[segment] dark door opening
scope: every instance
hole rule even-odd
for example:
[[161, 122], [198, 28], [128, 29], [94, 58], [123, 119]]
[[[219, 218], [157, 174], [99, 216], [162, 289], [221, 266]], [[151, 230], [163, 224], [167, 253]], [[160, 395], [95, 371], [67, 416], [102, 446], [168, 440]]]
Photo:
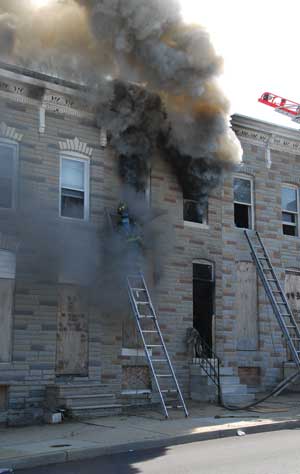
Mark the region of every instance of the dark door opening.
[[[198, 332], [207, 345], [212, 349], [213, 337], [213, 323], [214, 301], [214, 290], [213, 267], [209, 264], [193, 264], [193, 326]], [[210, 356], [210, 353], [205, 355]]]

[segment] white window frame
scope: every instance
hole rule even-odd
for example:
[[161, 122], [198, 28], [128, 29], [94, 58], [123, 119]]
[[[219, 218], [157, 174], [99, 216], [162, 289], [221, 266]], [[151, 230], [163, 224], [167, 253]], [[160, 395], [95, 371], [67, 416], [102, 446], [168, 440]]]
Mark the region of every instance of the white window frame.
[[185, 199], [183, 196], [183, 214], [184, 226], [187, 227], [207, 229], [209, 229], [208, 220], [208, 212], [209, 204], [207, 201], [207, 211], [205, 216], [203, 216], [203, 221], [202, 223], [191, 221], [184, 220], [184, 205], [185, 201], [195, 202], [197, 205], [198, 201], [190, 199]]
[[[253, 178], [247, 175], [239, 174], [235, 174], [237, 175], [233, 175], [232, 187], [233, 189], [233, 216], [234, 226], [236, 229], [245, 230], [245, 228], [235, 226], [235, 222], [234, 205], [237, 204], [246, 206], [250, 207], [251, 215], [249, 231], [254, 229], [254, 221], [255, 223], [254, 216], [254, 182]], [[246, 202], [235, 201], [234, 196], [234, 180], [237, 179], [242, 179], [250, 182], [250, 204], [244, 203]]]
[[[294, 238], [299, 237], [299, 188], [295, 185], [282, 183], [281, 186], [281, 222], [282, 234], [286, 237], [290, 237]], [[297, 212], [283, 209], [282, 204], [282, 190], [283, 188], [287, 188], [296, 191], [296, 194]], [[297, 221], [295, 225], [294, 224], [283, 221], [282, 214], [284, 213], [296, 215], [296, 217]], [[296, 234], [294, 235], [284, 234], [283, 229], [283, 225], [288, 225], [286, 226], [292, 227], [296, 229]]]
[[[84, 155], [80, 153], [76, 152], [70, 152], [66, 151], [60, 154], [60, 166], [59, 189], [59, 216], [64, 219], [73, 220], [71, 221], [79, 222], [88, 221], [90, 216], [90, 159]], [[76, 161], [80, 162], [84, 164], [84, 187], [83, 191], [84, 195], [84, 215], [83, 219], [65, 216], [62, 216], [61, 209], [62, 211], [62, 166], [63, 160], [69, 160]]]
[[18, 175], [19, 153], [19, 144], [15, 141], [0, 137], [0, 145], [3, 145], [8, 147], [12, 149], [13, 151], [13, 162], [14, 160], [13, 167], [12, 190], [12, 206], [8, 208], [2, 207], [0, 205], [0, 210], [2, 211], [6, 211], [15, 210], [17, 206], [17, 199], [18, 179]]

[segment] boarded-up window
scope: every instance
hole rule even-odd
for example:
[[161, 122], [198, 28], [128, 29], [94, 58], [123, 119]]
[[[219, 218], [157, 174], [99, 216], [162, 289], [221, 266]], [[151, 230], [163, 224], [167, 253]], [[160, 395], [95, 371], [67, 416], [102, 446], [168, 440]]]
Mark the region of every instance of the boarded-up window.
[[0, 250], [0, 363], [10, 361], [11, 357], [12, 322], [12, 315], [13, 297], [15, 281], [15, 255], [9, 251]]
[[88, 305], [86, 295], [83, 289], [68, 285], [64, 285], [59, 288], [58, 320], [57, 341], [57, 352], [56, 371], [57, 375], [71, 375], [86, 376], [88, 373]]
[[300, 272], [294, 271], [287, 271], [285, 277], [285, 290], [288, 301], [291, 309], [295, 318], [296, 322], [300, 325]]
[[237, 350], [256, 350], [258, 342], [258, 328], [257, 305], [257, 280], [255, 267], [252, 262], [239, 262], [237, 265], [237, 282], [236, 303], [237, 313]]
[[0, 386], [0, 411], [3, 411], [7, 409], [7, 397], [8, 387], [6, 386]]

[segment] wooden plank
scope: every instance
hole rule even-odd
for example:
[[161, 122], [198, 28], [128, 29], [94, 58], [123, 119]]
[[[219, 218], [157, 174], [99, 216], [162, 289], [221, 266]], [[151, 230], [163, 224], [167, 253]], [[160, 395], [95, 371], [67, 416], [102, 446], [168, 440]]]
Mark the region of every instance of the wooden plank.
[[76, 286], [64, 285], [59, 288], [58, 322], [57, 341], [56, 374], [60, 375], [77, 375], [84, 376], [88, 375], [88, 305], [83, 291]]
[[9, 251], [1, 250], [0, 251], [0, 278], [15, 279], [16, 263], [16, 257], [14, 253]]
[[7, 279], [0, 279], [0, 362], [9, 362], [11, 358], [11, 352], [12, 330], [12, 316], [13, 294], [14, 290], [15, 280]]
[[255, 266], [252, 262], [246, 262], [242, 261], [237, 263], [237, 292], [236, 297], [237, 319], [237, 350], [256, 350], [258, 345], [258, 318], [257, 295], [257, 278]]
[[291, 309], [295, 318], [296, 322], [300, 325], [300, 273], [295, 271], [287, 271], [285, 277], [285, 292]]
[[0, 410], [2, 410], [2, 411], [7, 409], [7, 386], [0, 386]]

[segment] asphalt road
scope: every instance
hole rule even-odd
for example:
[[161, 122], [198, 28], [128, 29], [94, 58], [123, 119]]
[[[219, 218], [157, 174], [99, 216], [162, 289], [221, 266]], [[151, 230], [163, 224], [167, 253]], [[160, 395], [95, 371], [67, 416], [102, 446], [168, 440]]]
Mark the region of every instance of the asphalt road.
[[110, 456], [106, 456], [90, 460], [17, 471], [18, 474], [159, 474], [269, 474], [300, 474], [300, 429], [295, 429], [261, 434], [243, 436], [188, 444], [166, 448], [132, 452]]

